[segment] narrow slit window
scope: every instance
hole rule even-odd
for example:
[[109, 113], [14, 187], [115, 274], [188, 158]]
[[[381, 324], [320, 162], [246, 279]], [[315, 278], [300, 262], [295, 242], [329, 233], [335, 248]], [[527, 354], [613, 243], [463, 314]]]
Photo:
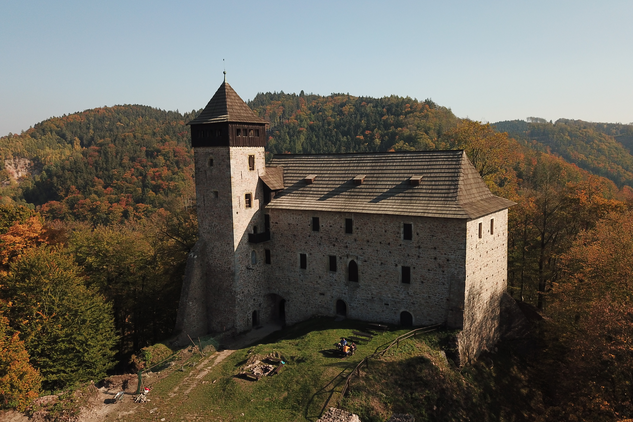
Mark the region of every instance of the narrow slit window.
[[213, 191], [213, 196], [214, 198], [218, 198], [219, 196], [219, 192], [216, 190]]
[[269, 249], [265, 249], [265, 263], [267, 264], [271, 264], [271, 251]]
[[307, 269], [307, 256], [305, 253], [301, 253], [300, 256], [300, 268], [303, 269]]
[[329, 258], [329, 271], [334, 272], [338, 271], [337, 270], [337, 260], [336, 256], [330, 255]]
[[312, 217], [312, 231], [319, 231], [320, 229], [320, 221], [319, 217]]
[[353, 282], [358, 282], [358, 267], [357, 262], [353, 260], [349, 262], [348, 267], [348, 281]]
[[248, 156], [248, 160], [249, 170], [251, 171], [255, 170], [255, 157], [254, 155], [250, 155]]
[[213, 157], [209, 157], [208, 160], [208, 167], [213, 167], [214, 163], [214, 161]]
[[350, 218], [346, 218], [345, 221], [345, 233], [348, 234], [352, 234], [353, 232], [353, 220]]
[[493, 235], [494, 235], [494, 219], [491, 219], [490, 222], [490, 234]]
[[483, 234], [483, 223], [480, 222], [478, 225], [478, 237], [481, 238], [482, 238]]
[[270, 216], [269, 214], [265, 214], [264, 217], [264, 230], [265, 232], [269, 232], [270, 230]]
[[412, 224], [408, 223], [404, 223], [403, 226], [403, 239], [406, 240], [412, 240], [413, 232], [412, 228]]
[[408, 266], [402, 266], [401, 269], [401, 282], [405, 284], [410, 284], [411, 280], [411, 268]]
[[250, 193], [246, 193], [245, 196], [245, 207], [247, 208], [251, 208], [252, 206], [252, 194]]

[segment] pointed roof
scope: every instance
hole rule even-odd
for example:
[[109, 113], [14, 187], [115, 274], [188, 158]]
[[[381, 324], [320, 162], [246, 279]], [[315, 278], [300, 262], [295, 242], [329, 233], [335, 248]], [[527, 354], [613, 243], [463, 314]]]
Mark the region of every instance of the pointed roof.
[[227, 122], [244, 123], [267, 124], [265, 120], [257, 116], [239, 96], [225, 80], [200, 114], [193, 120], [188, 123], [188, 125]]
[[[334, 154], [300, 155], [275, 155], [269, 165], [283, 168], [283, 184], [285, 188], [268, 204], [266, 208], [281, 209], [368, 213], [463, 219], [474, 219], [513, 206], [514, 202], [493, 195], [463, 151], [421, 151], [413, 152]], [[363, 184], [354, 184], [354, 178], [365, 174]], [[307, 184], [305, 180], [307, 175], [316, 175], [312, 184]], [[412, 176], [419, 180], [417, 184], [409, 182]]]

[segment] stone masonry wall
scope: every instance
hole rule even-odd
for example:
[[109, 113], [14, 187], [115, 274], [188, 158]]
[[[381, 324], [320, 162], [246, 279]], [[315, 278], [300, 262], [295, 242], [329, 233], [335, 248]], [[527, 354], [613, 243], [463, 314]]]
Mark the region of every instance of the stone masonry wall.
[[[468, 222], [466, 265], [466, 279], [465, 302], [464, 327], [460, 337], [460, 356], [463, 363], [468, 362], [475, 358], [483, 349], [491, 347], [498, 341], [499, 335], [500, 302], [507, 285], [507, 223], [508, 213], [506, 209]], [[479, 237], [479, 226], [481, 222], [483, 236]], [[491, 220], [494, 225], [491, 232]]]
[[[274, 209], [270, 211], [272, 241], [262, 244], [271, 250], [271, 264], [259, 264], [270, 269], [266, 288], [268, 293], [277, 295], [286, 300], [286, 320], [290, 325], [316, 315], [335, 315], [337, 300], [345, 301], [348, 317], [397, 324], [403, 311], [411, 313], [415, 325], [444, 323], [449, 320], [461, 322], [462, 303], [452, 302], [448, 296], [462, 285], [465, 278], [466, 245], [465, 240], [466, 222], [462, 220], [404, 217], [399, 216], [279, 210]], [[352, 259], [358, 264], [358, 282], [348, 281], [348, 265]], [[403, 240], [403, 223], [413, 223], [413, 240]], [[411, 283], [407, 284], [401, 282], [402, 265], [411, 268]], [[353, 234], [345, 234], [345, 218], [353, 218]], [[336, 256], [337, 272], [329, 270], [329, 255]], [[300, 269], [300, 253], [307, 254], [307, 269]], [[312, 217], [319, 217], [320, 231], [312, 231]]]

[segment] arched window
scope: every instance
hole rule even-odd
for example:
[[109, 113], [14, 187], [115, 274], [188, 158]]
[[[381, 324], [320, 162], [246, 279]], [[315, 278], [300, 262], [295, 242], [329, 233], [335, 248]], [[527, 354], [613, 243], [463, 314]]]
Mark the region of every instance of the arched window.
[[413, 318], [412, 314], [406, 311], [402, 311], [400, 315], [400, 325], [404, 327], [412, 327], [413, 325]]
[[344, 301], [339, 299], [336, 303], [336, 313], [337, 315], [346, 316], [347, 313], [346, 304]]
[[348, 265], [348, 281], [353, 282], [358, 282], [358, 267], [357, 263], [353, 260], [351, 260]]

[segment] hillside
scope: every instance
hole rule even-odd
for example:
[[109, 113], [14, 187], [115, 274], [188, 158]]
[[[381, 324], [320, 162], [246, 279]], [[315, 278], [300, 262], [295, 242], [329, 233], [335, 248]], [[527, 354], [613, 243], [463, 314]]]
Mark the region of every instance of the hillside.
[[188, 128], [184, 124], [192, 118], [192, 113], [184, 115], [143, 106], [127, 105], [94, 109], [44, 121], [21, 134], [2, 138], [0, 144], [0, 160], [5, 163], [0, 192], [3, 202], [28, 203], [42, 207], [42, 211], [51, 218], [86, 220], [98, 224], [115, 223], [135, 215], [147, 215], [160, 208], [168, 197], [191, 194], [193, 185], [193, 164]]
[[552, 153], [560, 156], [566, 160], [594, 174], [607, 177], [621, 187], [625, 185], [633, 186], [633, 125], [629, 124], [594, 123], [577, 120], [560, 119], [553, 123], [537, 118], [533, 118], [528, 121], [519, 120], [498, 122], [494, 124], [497, 129], [520, 141], [529, 148]]

